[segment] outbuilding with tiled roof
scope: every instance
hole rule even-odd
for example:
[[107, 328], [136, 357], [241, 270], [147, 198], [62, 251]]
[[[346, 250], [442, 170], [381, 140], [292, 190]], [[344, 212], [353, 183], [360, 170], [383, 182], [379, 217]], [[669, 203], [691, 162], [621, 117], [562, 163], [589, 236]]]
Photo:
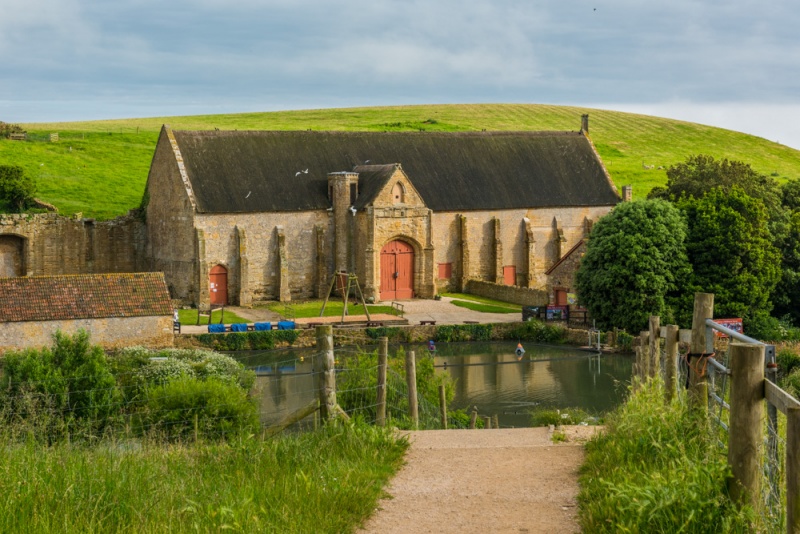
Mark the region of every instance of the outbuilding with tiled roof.
[[163, 273], [145, 272], [141, 273], [124, 273], [18, 277], [0, 278], [0, 351], [43, 347], [51, 344], [53, 334], [58, 330], [70, 333], [83, 329], [90, 333], [92, 342], [107, 348], [137, 345], [156, 347], [172, 346], [174, 340], [172, 325], [172, 304]]

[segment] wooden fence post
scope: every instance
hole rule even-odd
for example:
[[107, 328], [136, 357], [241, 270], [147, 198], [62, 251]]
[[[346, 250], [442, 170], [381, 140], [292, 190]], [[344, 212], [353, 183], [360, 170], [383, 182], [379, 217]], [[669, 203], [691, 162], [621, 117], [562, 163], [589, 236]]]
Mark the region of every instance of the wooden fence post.
[[447, 408], [445, 386], [443, 385], [439, 385], [439, 398], [440, 402], [441, 422], [442, 429], [448, 429], [447, 420]]
[[641, 353], [640, 361], [643, 364], [641, 368], [642, 376], [642, 381], [646, 382], [648, 378], [652, 376], [651, 365], [651, 360], [649, 352], [649, 331], [641, 331], [639, 337], [640, 341]]
[[650, 368], [650, 377], [654, 378], [660, 375], [661, 371], [660, 344], [660, 316], [650, 316], [649, 321], [649, 346]]
[[665, 365], [666, 377], [665, 390], [666, 402], [670, 403], [675, 397], [677, 390], [678, 362], [679, 354], [678, 343], [679, 329], [677, 325], [667, 325], [665, 332]]
[[733, 477], [728, 481], [728, 488], [732, 499], [739, 504], [750, 504], [756, 509], [760, 498], [761, 464], [760, 446], [762, 439], [764, 408], [764, 346], [756, 344], [740, 344], [736, 343], [731, 346], [730, 418], [729, 433], [728, 462], [731, 468]]
[[377, 389], [376, 426], [383, 427], [386, 425], [386, 402], [387, 396], [386, 385], [388, 357], [388, 337], [379, 337]]
[[333, 417], [336, 412], [335, 408], [337, 404], [336, 397], [335, 370], [335, 365], [333, 343], [332, 326], [328, 325], [316, 326], [316, 342], [319, 355], [314, 359], [315, 367], [315, 371], [318, 377], [318, 391], [320, 402], [320, 409], [322, 421], [326, 421]]
[[414, 429], [418, 428], [419, 421], [416, 374], [415, 361], [415, 351], [406, 351], [406, 375], [408, 396], [409, 408], [409, 414]]
[[800, 534], [800, 408], [794, 407], [787, 407], [786, 468], [787, 526], [787, 532], [791, 534]]
[[498, 429], [500, 428], [499, 422], [499, 418], [497, 414], [496, 413], [493, 417], [493, 428]]
[[714, 295], [707, 293], [695, 293], [690, 354], [687, 357], [689, 365], [690, 386], [688, 394], [689, 403], [696, 409], [701, 411], [703, 416], [707, 416], [708, 410], [708, 393], [705, 369], [706, 365], [704, 354], [710, 354], [713, 350], [713, 335], [708, 339], [705, 321], [713, 317]]
[[471, 413], [469, 427], [471, 429], [475, 429], [477, 420], [478, 414], [476, 410], [473, 410]]
[[484, 429], [491, 429], [492, 427], [492, 420], [490, 416], [484, 416], [484, 425], [485, 425]]

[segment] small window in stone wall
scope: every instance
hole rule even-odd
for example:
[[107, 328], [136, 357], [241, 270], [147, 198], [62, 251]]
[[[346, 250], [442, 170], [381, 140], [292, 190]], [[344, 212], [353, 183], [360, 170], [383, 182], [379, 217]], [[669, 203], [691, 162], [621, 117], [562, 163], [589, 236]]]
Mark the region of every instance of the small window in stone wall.
[[452, 263], [438, 263], [438, 279], [450, 279], [452, 276]]
[[403, 185], [398, 181], [392, 188], [392, 199], [394, 204], [399, 204], [404, 203], [404, 195], [405, 193]]

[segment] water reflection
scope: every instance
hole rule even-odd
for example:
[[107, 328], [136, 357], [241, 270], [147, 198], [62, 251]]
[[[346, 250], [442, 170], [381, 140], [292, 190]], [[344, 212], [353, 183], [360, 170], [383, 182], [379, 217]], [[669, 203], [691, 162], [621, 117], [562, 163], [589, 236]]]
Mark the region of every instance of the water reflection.
[[[623, 401], [625, 392], [624, 382], [630, 381], [632, 360], [629, 356], [609, 355], [598, 356], [569, 348], [539, 346], [525, 343], [525, 354], [520, 360], [515, 353], [516, 343], [493, 342], [475, 343], [437, 343], [435, 352], [429, 352], [427, 344], [406, 346], [404, 350], [415, 350], [418, 359], [433, 357], [438, 372], [447, 373], [455, 380], [456, 392], [453, 408], [471, 408], [476, 405], [482, 415], [498, 415], [501, 426], [529, 426], [528, 410], [536, 406], [563, 408], [578, 407], [592, 413], [606, 412]], [[289, 349], [269, 352], [250, 351], [231, 354], [257, 373], [256, 383], [261, 400], [262, 423], [270, 424], [302, 408], [316, 396], [312, 362], [315, 349]], [[341, 353], [355, 354], [355, 349], [343, 349]], [[389, 346], [392, 354], [399, 346]]]

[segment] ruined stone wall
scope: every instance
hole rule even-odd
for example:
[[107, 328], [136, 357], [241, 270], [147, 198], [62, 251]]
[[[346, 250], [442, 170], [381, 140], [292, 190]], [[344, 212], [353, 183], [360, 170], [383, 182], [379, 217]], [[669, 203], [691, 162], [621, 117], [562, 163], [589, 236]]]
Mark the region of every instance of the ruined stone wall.
[[135, 212], [109, 221], [98, 221], [73, 217], [65, 217], [50, 213], [29, 215], [0, 215], [0, 276], [30, 276], [85, 273], [132, 272], [144, 270], [145, 265], [144, 256], [146, 233], [144, 221]]
[[0, 322], [0, 353], [11, 350], [48, 347], [52, 346], [52, 336], [58, 330], [71, 334], [83, 329], [89, 332], [91, 343], [102, 346], [105, 350], [137, 345], [153, 348], [171, 347], [174, 343], [171, 315], [164, 317], [136, 317], [55, 321], [33, 322]]

